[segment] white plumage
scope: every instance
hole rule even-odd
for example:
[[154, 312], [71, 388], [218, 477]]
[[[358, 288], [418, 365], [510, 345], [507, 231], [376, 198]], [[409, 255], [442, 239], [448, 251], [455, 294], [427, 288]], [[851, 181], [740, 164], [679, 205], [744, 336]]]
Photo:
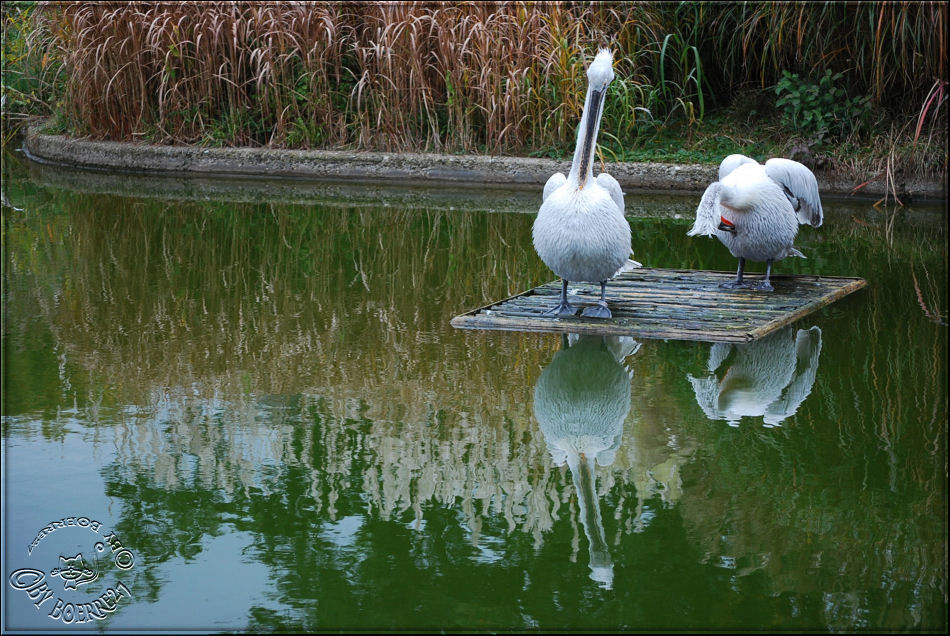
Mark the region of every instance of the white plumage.
[[577, 142], [570, 175], [558, 173], [549, 178], [544, 187], [543, 200], [533, 227], [533, 244], [540, 258], [563, 281], [560, 303], [549, 312], [561, 316], [573, 315], [577, 310], [567, 302], [567, 285], [569, 281], [601, 283], [601, 298], [599, 303], [584, 310], [583, 315], [598, 317], [610, 317], [611, 313], [606, 304], [605, 285], [607, 280], [638, 264], [631, 260], [630, 228], [624, 216], [623, 194], [617, 181], [605, 173], [592, 178], [592, 168], [597, 135], [607, 89], [614, 76], [611, 52], [601, 49], [587, 71], [589, 83], [583, 114], [578, 130]]
[[821, 329], [815, 326], [807, 330], [798, 330], [793, 338], [791, 327], [786, 327], [757, 341], [743, 344], [716, 343], [711, 347], [707, 376], [698, 378], [688, 375], [698, 403], [709, 419], [726, 421], [732, 426], [737, 426], [742, 417], [762, 418], [766, 427], [774, 427], [795, 413], [800, 405], [810, 393], [816, 376], [821, 346]]
[[569, 465], [577, 495], [581, 517], [589, 543], [591, 578], [608, 588], [612, 585], [613, 576], [612, 563], [606, 543], [595, 486], [594, 463], [605, 466], [613, 463], [622, 438], [624, 423], [631, 406], [631, 370], [623, 365], [625, 358], [639, 351], [640, 344], [629, 337], [580, 336], [571, 334], [564, 337], [564, 346], [542, 372], [535, 386], [534, 399], [534, 412], [555, 466]]
[[[736, 281], [722, 285], [729, 288], [748, 287], [769, 291], [773, 290], [769, 279], [773, 262], [791, 256], [805, 257], [793, 244], [800, 224], [808, 224], [816, 228], [822, 224], [823, 216], [816, 177], [806, 166], [792, 160], [780, 158], [770, 159], [763, 165], [748, 157], [736, 154], [726, 157], [720, 164], [719, 179], [707, 188], [697, 208], [695, 222], [688, 235], [716, 236], [739, 261]], [[760, 283], [753, 285], [742, 282], [745, 259], [767, 263], [766, 275]]]

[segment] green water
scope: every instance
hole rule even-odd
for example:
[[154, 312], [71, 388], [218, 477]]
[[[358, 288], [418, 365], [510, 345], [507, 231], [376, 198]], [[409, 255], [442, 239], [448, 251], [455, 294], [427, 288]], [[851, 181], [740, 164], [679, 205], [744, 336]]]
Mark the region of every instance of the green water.
[[[947, 227], [944, 207], [873, 208], [867, 201], [825, 201], [826, 225], [801, 230], [798, 245], [809, 259], [781, 262], [776, 271], [864, 277], [869, 286], [758, 343], [732, 348], [700, 342], [563, 339], [557, 335], [453, 330], [454, 315], [553, 279], [531, 248], [530, 232], [540, 193], [269, 182], [156, 179], [53, 170], [6, 156], [3, 175], [3, 557], [5, 630], [394, 631], [620, 631], [704, 630], [937, 631], [947, 627]], [[735, 262], [716, 240], [685, 237], [698, 197], [627, 195], [636, 258], [648, 266], [733, 270]]]

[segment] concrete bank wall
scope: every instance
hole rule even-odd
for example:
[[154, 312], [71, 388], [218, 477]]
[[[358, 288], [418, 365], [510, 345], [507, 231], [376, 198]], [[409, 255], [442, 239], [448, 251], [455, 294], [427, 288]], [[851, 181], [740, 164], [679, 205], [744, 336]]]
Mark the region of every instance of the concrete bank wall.
[[[540, 187], [552, 173], [569, 171], [570, 162], [547, 159], [466, 155], [309, 150], [280, 150], [261, 148], [206, 148], [83, 140], [42, 133], [42, 123], [28, 128], [24, 140], [24, 149], [31, 159], [79, 168], [142, 173], [269, 177], [333, 180], [355, 179], [419, 185], [456, 184]], [[717, 165], [622, 163], [607, 163], [607, 171], [617, 179], [625, 190], [673, 191], [687, 193], [701, 193], [717, 177]], [[897, 183], [899, 193], [906, 197], [929, 199], [946, 199], [946, 184], [920, 183]], [[822, 195], [850, 195], [858, 183], [818, 174]], [[882, 177], [861, 188], [860, 196], [883, 197], [886, 185]]]

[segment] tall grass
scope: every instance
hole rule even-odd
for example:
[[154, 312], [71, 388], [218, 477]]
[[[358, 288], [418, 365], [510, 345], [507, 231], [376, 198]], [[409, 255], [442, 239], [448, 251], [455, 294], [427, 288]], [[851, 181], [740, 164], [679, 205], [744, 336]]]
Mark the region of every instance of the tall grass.
[[35, 113], [49, 113], [54, 100], [62, 91], [50, 81], [61, 67], [58, 63], [50, 64], [51, 57], [48, 51], [49, 39], [43, 29], [36, 29], [34, 15], [37, 3], [6, 2], [0, 4], [0, 19], [2, 23], [2, 89], [2, 140], [4, 145], [16, 135], [21, 123]]
[[741, 103], [749, 90], [771, 88], [786, 70], [814, 80], [827, 70], [842, 74], [852, 97], [869, 96], [877, 108], [927, 127], [916, 136], [938, 144], [946, 138], [945, 101], [929, 99], [931, 87], [946, 85], [946, 3], [604, 3], [520, 2], [330, 3], [98, 3], [46, 4], [35, 40], [63, 71], [62, 111], [69, 131], [98, 138], [151, 140], [166, 143], [521, 153], [570, 146], [583, 103], [586, 63], [599, 45], [614, 48], [617, 72], [603, 123], [604, 145], [615, 152], [630, 148], [645, 134], [672, 124], [693, 132], [712, 107]]
[[[520, 3], [408, 3], [187, 4], [119, 4], [81, 3], [51, 7], [45, 13], [50, 45], [61, 51], [67, 78], [64, 105], [71, 127], [80, 134], [117, 139], [144, 137], [167, 143], [223, 142], [236, 145], [321, 146], [351, 145], [358, 148], [497, 151], [546, 144], [570, 137], [583, 105], [583, 60], [591, 48], [590, 22], [601, 25], [594, 43], [608, 44], [608, 33], [640, 29], [638, 21], [613, 9]], [[630, 93], [638, 71], [633, 67], [618, 83], [621, 93]]]

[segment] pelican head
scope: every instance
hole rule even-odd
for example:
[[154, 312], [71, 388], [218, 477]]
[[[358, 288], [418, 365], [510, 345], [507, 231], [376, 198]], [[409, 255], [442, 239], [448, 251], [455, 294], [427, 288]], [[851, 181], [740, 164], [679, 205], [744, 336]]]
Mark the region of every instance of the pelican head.
[[578, 189], [583, 189], [592, 176], [592, 166], [596, 140], [608, 86], [614, 78], [614, 72], [612, 68], [612, 52], [606, 49], [601, 49], [587, 70], [588, 88], [582, 117], [578, 131], [578, 138], [570, 178], [576, 182]]
[[609, 49], [602, 48], [598, 52], [587, 71], [587, 75], [589, 82], [589, 86], [596, 91], [604, 92], [615, 76], [612, 67], [612, 53]]

